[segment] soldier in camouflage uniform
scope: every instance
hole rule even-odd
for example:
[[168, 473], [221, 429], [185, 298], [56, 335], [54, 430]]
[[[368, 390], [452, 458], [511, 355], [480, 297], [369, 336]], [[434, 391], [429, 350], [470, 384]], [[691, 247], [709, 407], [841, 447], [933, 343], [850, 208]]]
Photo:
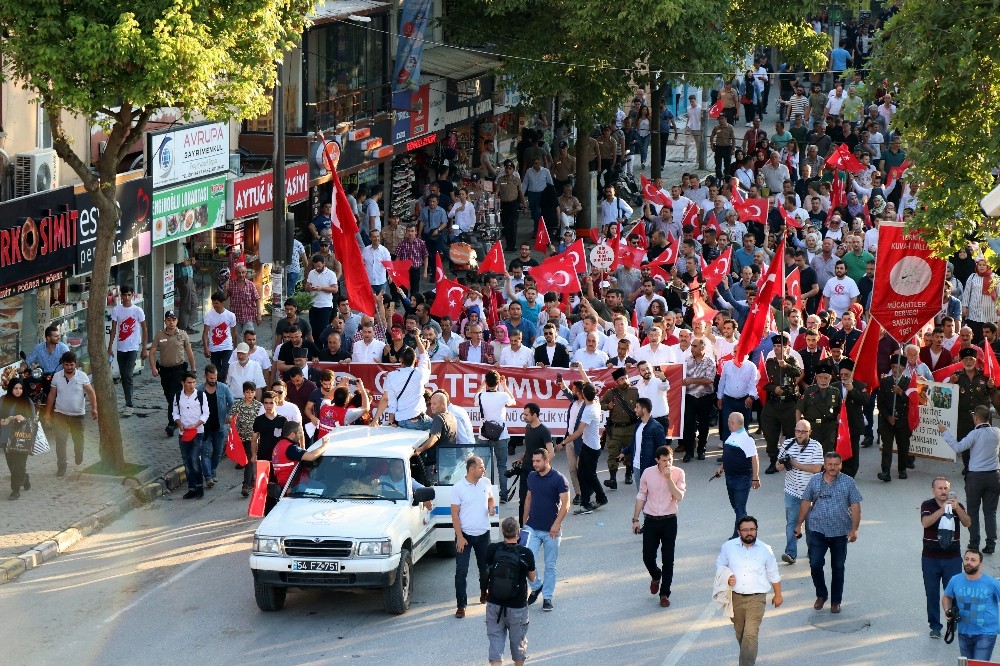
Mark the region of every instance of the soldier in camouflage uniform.
[[[601, 400], [601, 409], [609, 411], [605, 434], [608, 458], [609, 479], [604, 481], [604, 485], [613, 491], [617, 489], [618, 456], [634, 441], [636, 418], [635, 408], [639, 395], [638, 390], [630, 385], [627, 370], [619, 367], [611, 374], [615, 381], [614, 387], [605, 393]], [[631, 456], [627, 456], [625, 462], [626, 477], [624, 482], [631, 485], [633, 464]]]
[[779, 447], [779, 436], [784, 439], [793, 438], [796, 419], [796, 405], [799, 397], [797, 383], [802, 371], [793, 357], [786, 355], [789, 348], [789, 337], [787, 333], [782, 332], [772, 336], [774, 356], [766, 360], [765, 365], [768, 380], [764, 387], [767, 398], [760, 415], [760, 425], [766, 441], [766, 451], [770, 459], [770, 464], [764, 474], [773, 474], [777, 472], [776, 465]]
[[[953, 374], [950, 381], [958, 387], [958, 405], [957, 440], [964, 438], [974, 427], [971, 412], [979, 405], [991, 406], [992, 391], [994, 387], [994, 381], [987, 378], [979, 368], [977, 354], [974, 348], [969, 347], [961, 350], [959, 354], [964, 370]], [[968, 470], [969, 450], [962, 451], [963, 469], [963, 474]]]
[[806, 419], [812, 427], [812, 437], [821, 444], [824, 454], [835, 450], [837, 434], [838, 420], [842, 399], [842, 393], [830, 386], [835, 367], [829, 360], [825, 360], [817, 366], [814, 385], [807, 388], [798, 402], [796, 420]]

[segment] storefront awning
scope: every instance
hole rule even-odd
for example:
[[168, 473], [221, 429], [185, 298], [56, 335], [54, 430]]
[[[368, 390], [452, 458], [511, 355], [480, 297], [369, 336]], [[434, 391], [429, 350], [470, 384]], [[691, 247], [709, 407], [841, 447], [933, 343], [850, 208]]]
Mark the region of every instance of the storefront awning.
[[364, 16], [381, 13], [387, 11], [390, 3], [374, 0], [320, 0], [308, 17], [314, 25], [332, 21], [346, 19], [350, 16]]
[[458, 81], [464, 80], [498, 67], [500, 63], [498, 59], [490, 54], [445, 46], [428, 47], [423, 52], [421, 75], [425, 76], [432, 73]]

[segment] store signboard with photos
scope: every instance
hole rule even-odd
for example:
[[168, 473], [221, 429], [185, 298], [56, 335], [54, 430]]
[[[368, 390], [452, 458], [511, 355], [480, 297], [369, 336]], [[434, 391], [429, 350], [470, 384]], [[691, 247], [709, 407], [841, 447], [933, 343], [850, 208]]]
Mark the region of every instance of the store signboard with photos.
[[157, 192], [153, 196], [153, 246], [160, 246], [225, 224], [226, 177], [222, 175]]

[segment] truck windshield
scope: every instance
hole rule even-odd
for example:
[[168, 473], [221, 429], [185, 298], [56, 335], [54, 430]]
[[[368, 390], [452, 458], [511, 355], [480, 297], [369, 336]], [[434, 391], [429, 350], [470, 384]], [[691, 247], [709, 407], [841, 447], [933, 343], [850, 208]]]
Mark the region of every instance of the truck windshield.
[[493, 464], [493, 454], [490, 446], [473, 446], [471, 447], [433, 447], [426, 452], [425, 457], [432, 459], [427, 466], [427, 472], [429, 479], [428, 485], [453, 485], [467, 475], [466, 462], [470, 456], [477, 456], [483, 459], [487, 475], [493, 484], [497, 481], [496, 474]]
[[299, 465], [292, 479], [287, 495], [291, 497], [310, 497], [326, 499], [373, 498], [391, 500], [405, 500], [409, 495], [410, 478], [407, 472], [406, 460], [392, 458], [345, 456], [325, 456], [312, 463]]

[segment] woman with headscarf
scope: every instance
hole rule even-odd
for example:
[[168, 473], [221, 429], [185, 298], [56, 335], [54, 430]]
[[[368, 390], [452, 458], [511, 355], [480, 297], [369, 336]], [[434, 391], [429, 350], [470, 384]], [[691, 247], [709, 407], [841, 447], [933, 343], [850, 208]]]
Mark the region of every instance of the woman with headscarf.
[[6, 460], [11, 476], [11, 487], [10, 500], [18, 500], [22, 487], [25, 491], [30, 489], [30, 480], [26, 470], [26, 461], [33, 447], [36, 424], [34, 406], [28, 398], [25, 385], [20, 378], [14, 378], [7, 385], [6, 394], [0, 402], [0, 444], [4, 447]]
[[493, 327], [493, 339], [491, 343], [494, 348], [494, 357], [499, 358], [501, 352], [504, 347], [510, 344], [507, 327], [502, 324], [498, 324]]

